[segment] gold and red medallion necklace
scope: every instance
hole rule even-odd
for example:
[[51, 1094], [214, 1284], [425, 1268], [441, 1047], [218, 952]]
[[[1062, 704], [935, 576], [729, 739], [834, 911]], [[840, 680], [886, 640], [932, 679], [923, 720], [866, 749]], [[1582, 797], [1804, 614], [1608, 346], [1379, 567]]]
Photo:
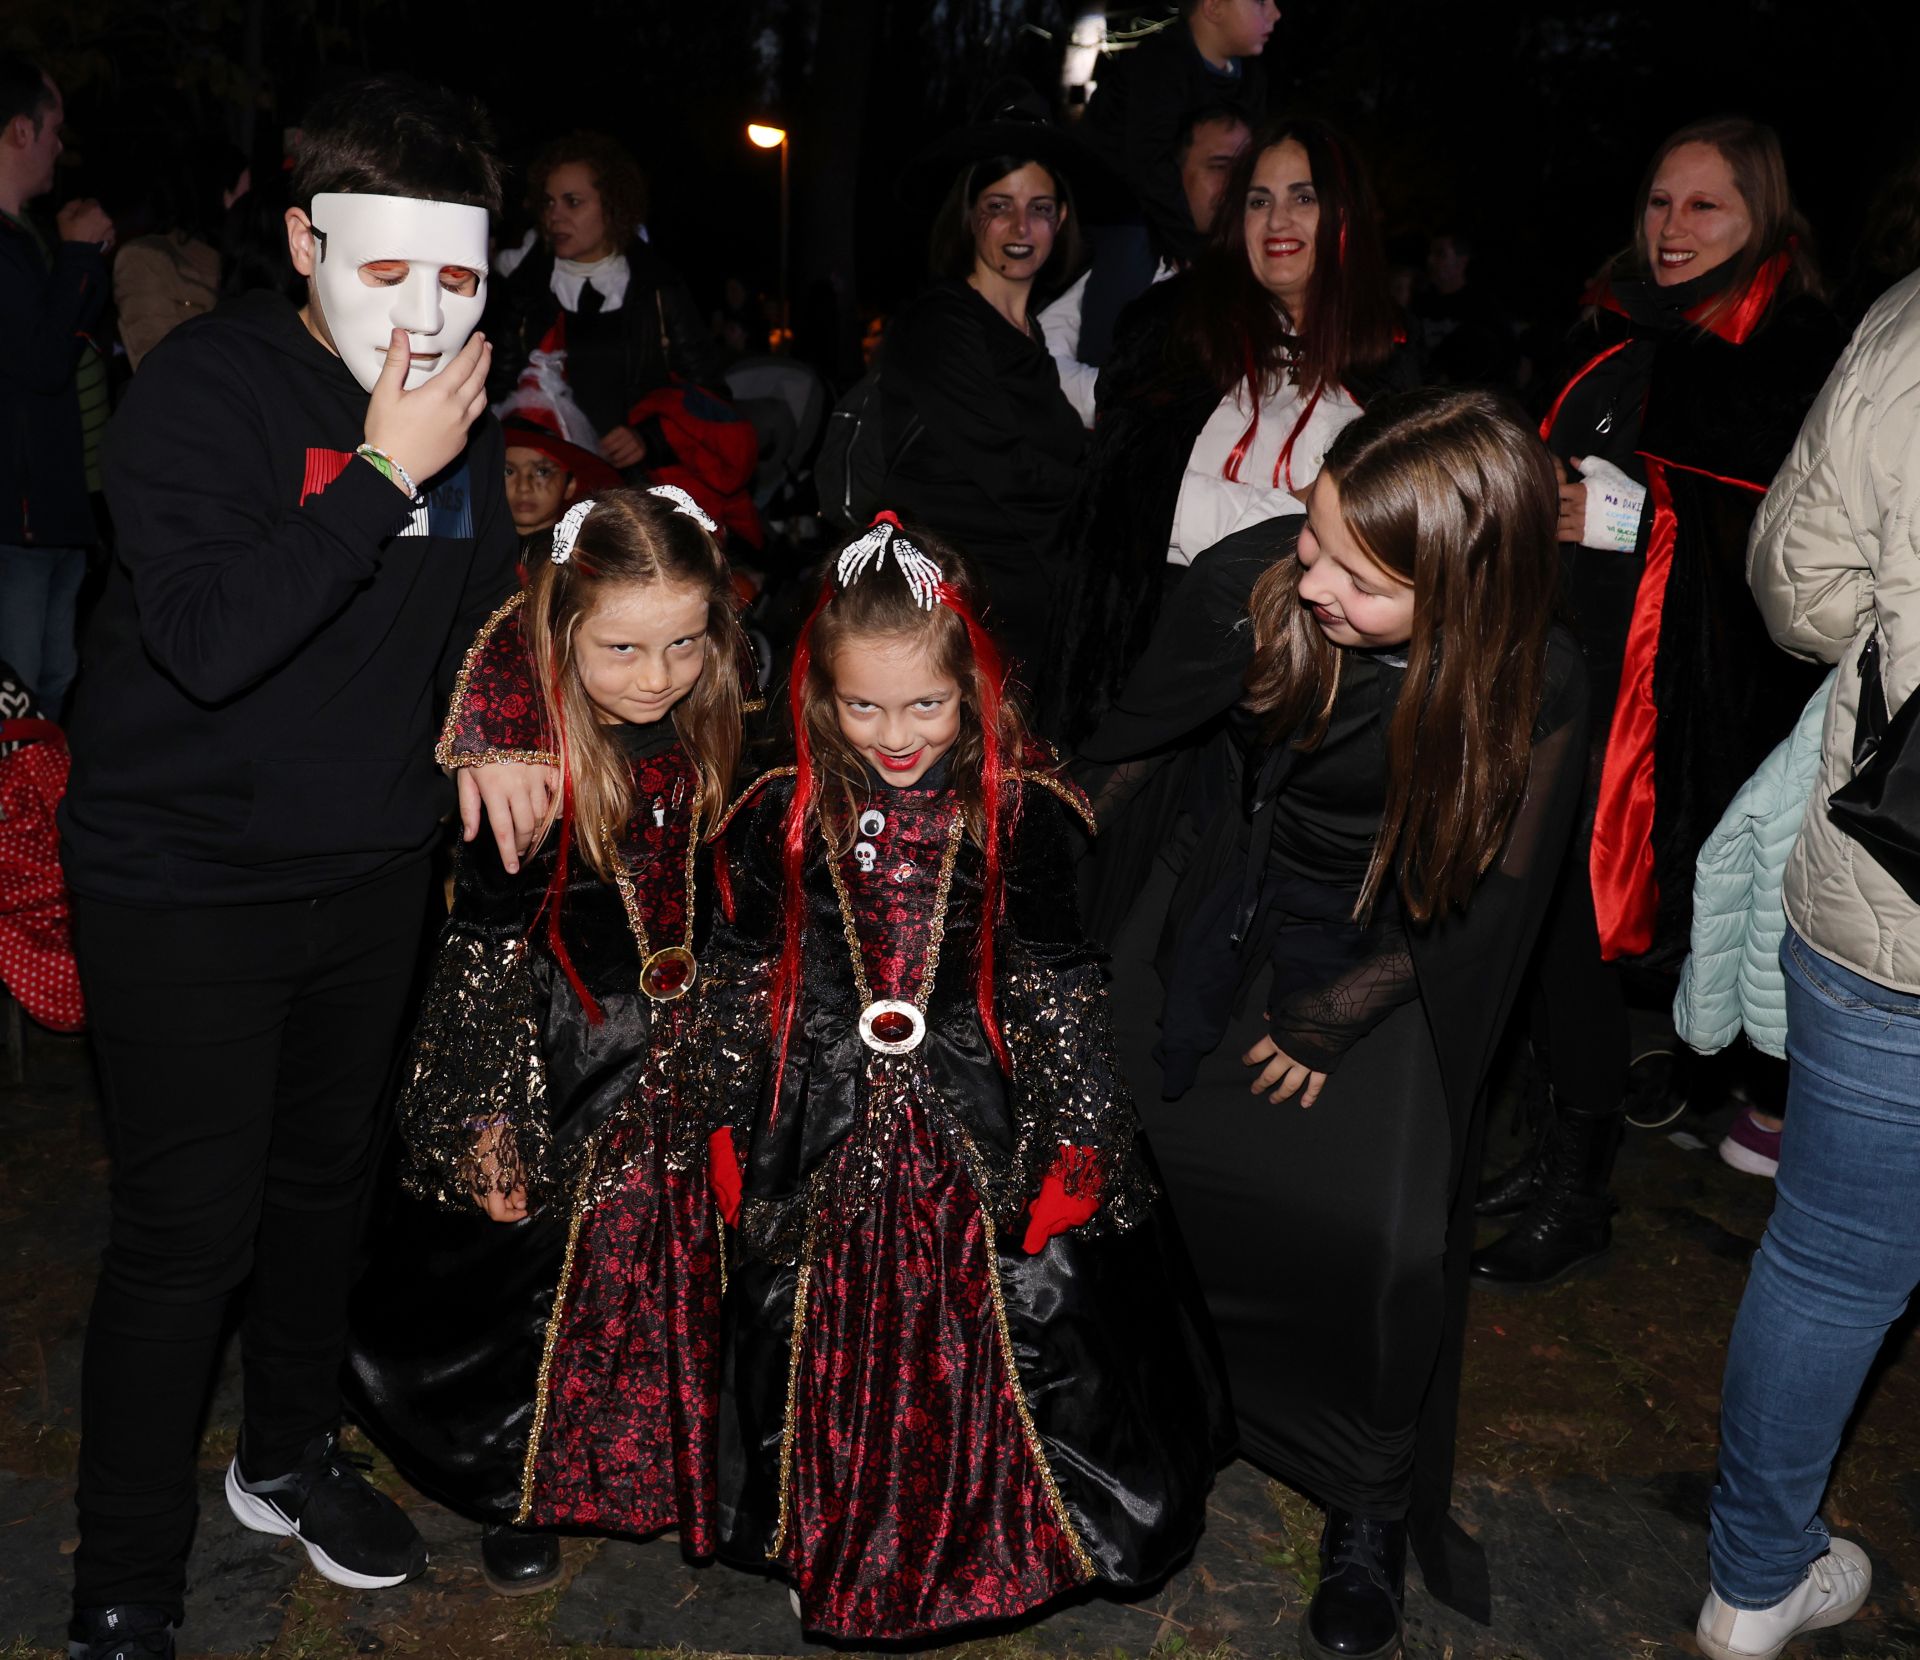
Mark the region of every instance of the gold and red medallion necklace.
[[951, 886], [964, 827], [964, 812], [956, 808], [945, 839], [920, 981], [913, 1000], [873, 997], [851, 899], [837, 856], [828, 841], [827, 861], [839, 907], [844, 936], [848, 944], [857, 993], [862, 1004], [859, 1033], [866, 1046], [883, 1055], [903, 1055], [917, 1048], [926, 1034], [925, 1011], [932, 991], [945, 928]]
[[633, 874], [617, 840], [603, 825], [603, 842], [640, 957], [639, 989], [655, 1003], [671, 1003], [685, 996], [697, 979], [698, 965], [692, 949], [695, 925], [698, 837], [690, 814], [685, 873], [685, 934], [681, 944], [652, 949]]

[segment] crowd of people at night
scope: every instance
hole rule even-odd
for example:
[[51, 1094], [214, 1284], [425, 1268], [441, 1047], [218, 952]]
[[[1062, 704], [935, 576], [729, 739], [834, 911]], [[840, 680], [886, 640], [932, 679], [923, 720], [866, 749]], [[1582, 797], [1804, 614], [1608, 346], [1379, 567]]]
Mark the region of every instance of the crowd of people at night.
[[[1911, 481], [1920, 481], [1920, 215], [1897, 175], [1847, 280], [1821, 260], [1774, 130], [1748, 115], [1677, 109], [1562, 340], [1523, 327], [1473, 279], [1474, 229], [1437, 217], [1422, 248], [1387, 245], [1365, 149], [1271, 91], [1272, 0], [1186, 0], [1165, 28], [1110, 60], [1077, 120], [1012, 84], [910, 167], [933, 208], [926, 286], [874, 331], [861, 380], [837, 387], [786, 354], [785, 320], [737, 280], [704, 305], [649, 229], [646, 173], [616, 138], [567, 132], [509, 170], [474, 97], [390, 75], [316, 98], [277, 177], [215, 140], [170, 155], [135, 225], [56, 190], [63, 89], [40, 63], [0, 53], [0, 982], [38, 1023], [89, 1035], [112, 1168], [111, 1217], [84, 1347], [71, 1656], [131, 1660], [182, 1653], [199, 1425], [236, 1308], [246, 1403], [224, 1499], [245, 1528], [296, 1540], [323, 1577], [372, 1597], [427, 1570], [421, 1534], [340, 1437], [351, 1421], [416, 1488], [472, 1521], [496, 1592], [553, 1584], [563, 1531], [646, 1537], [786, 1582], [803, 1631], [842, 1644], [955, 1641], [1081, 1594], [1153, 1587], [1191, 1556], [1217, 1470], [1239, 1455], [1324, 1508], [1319, 1577], [1296, 1638], [1308, 1660], [1399, 1654], [1409, 1554], [1431, 1595], [1484, 1622], [1500, 1573], [1451, 1513], [1467, 1299], [1606, 1271], [1614, 1158], [1636, 1101], [1734, 1109], [1720, 1156], [1777, 1192], [1728, 1341], [1699, 1650], [1759, 1660], [1863, 1607], [1872, 1564], [1819, 1514], [1846, 1420], [1920, 1273], [1920, 820], [1903, 785], [1920, 648]], [[1531, 1130], [1517, 1165], [1484, 1171], [1490, 1098], [1521, 1095]], [[1671, 1068], [1635, 1060], [1649, 1018]]]

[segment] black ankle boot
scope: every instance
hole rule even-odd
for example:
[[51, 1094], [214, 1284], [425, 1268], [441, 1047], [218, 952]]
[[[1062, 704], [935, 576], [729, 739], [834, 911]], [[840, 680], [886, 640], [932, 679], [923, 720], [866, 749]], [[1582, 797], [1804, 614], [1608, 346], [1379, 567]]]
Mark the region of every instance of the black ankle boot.
[[1309, 1660], [1388, 1660], [1399, 1653], [1407, 1535], [1405, 1522], [1360, 1518], [1344, 1510], [1329, 1508], [1320, 1548], [1321, 1579], [1301, 1626], [1301, 1652]]
[[1618, 1114], [1590, 1115], [1560, 1111], [1547, 1138], [1540, 1189], [1509, 1233], [1472, 1256], [1471, 1271], [1474, 1284], [1519, 1289], [1548, 1285], [1604, 1256], [1611, 1244], [1611, 1217], [1617, 1207], [1607, 1190], [1621, 1128]]
[[1526, 1146], [1517, 1162], [1482, 1183], [1474, 1205], [1475, 1215], [1492, 1218], [1520, 1213], [1535, 1198], [1543, 1180], [1545, 1149], [1554, 1115], [1554, 1097], [1547, 1079], [1545, 1054], [1530, 1044], [1521, 1100], [1515, 1114], [1523, 1116], [1526, 1129]]
[[174, 1660], [176, 1650], [171, 1612], [162, 1606], [126, 1605], [89, 1607], [77, 1610], [69, 1627], [68, 1660]]
[[560, 1567], [560, 1547], [557, 1535], [523, 1530], [508, 1523], [484, 1526], [481, 1537], [482, 1572], [491, 1590], [506, 1596], [531, 1594], [545, 1589], [558, 1578]]
[[1516, 1214], [1527, 1207], [1539, 1190], [1543, 1173], [1537, 1144], [1514, 1164], [1482, 1183], [1474, 1205], [1475, 1214], [1482, 1217], [1495, 1218]]

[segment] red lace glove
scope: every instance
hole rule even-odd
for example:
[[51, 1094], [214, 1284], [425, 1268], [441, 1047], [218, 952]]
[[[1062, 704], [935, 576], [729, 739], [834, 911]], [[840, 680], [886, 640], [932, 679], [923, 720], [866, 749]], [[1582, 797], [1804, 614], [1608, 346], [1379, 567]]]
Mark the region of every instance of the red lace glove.
[[741, 1207], [743, 1186], [742, 1173], [731, 1130], [723, 1128], [712, 1133], [709, 1138], [709, 1182], [722, 1216], [728, 1226], [737, 1226]]
[[1028, 1255], [1037, 1254], [1055, 1236], [1087, 1223], [1098, 1211], [1100, 1199], [1097, 1189], [1076, 1194], [1068, 1191], [1068, 1182], [1081, 1164], [1091, 1165], [1094, 1155], [1091, 1149], [1062, 1146], [1056, 1159], [1042, 1181], [1039, 1192], [1028, 1207], [1029, 1221], [1021, 1247]]

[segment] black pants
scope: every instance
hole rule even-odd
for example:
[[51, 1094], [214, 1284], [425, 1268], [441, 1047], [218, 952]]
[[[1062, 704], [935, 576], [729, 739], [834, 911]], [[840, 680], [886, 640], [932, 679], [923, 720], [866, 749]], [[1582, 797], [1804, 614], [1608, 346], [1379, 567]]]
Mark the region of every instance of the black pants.
[[1543, 925], [1535, 959], [1536, 991], [1532, 1012], [1535, 1041], [1545, 1041], [1548, 1074], [1558, 1109], [1594, 1119], [1624, 1112], [1630, 1043], [1627, 1010], [1619, 971], [1601, 958], [1588, 864], [1588, 843], [1577, 836]]
[[181, 1615], [186, 1561], [196, 1512], [196, 1441], [231, 1297], [244, 1288], [244, 1444], [250, 1474], [275, 1475], [295, 1465], [306, 1442], [336, 1425], [353, 1251], [385, 1087], [419, 949], [428, 879], [424, 863], [325, 899], [154, 911], [75, 898], [73, 930], [101, 1084], [112, 1173], [110, 1234], [90, 1318], [83, 1368], [75, 1606], [157, 1603]]

